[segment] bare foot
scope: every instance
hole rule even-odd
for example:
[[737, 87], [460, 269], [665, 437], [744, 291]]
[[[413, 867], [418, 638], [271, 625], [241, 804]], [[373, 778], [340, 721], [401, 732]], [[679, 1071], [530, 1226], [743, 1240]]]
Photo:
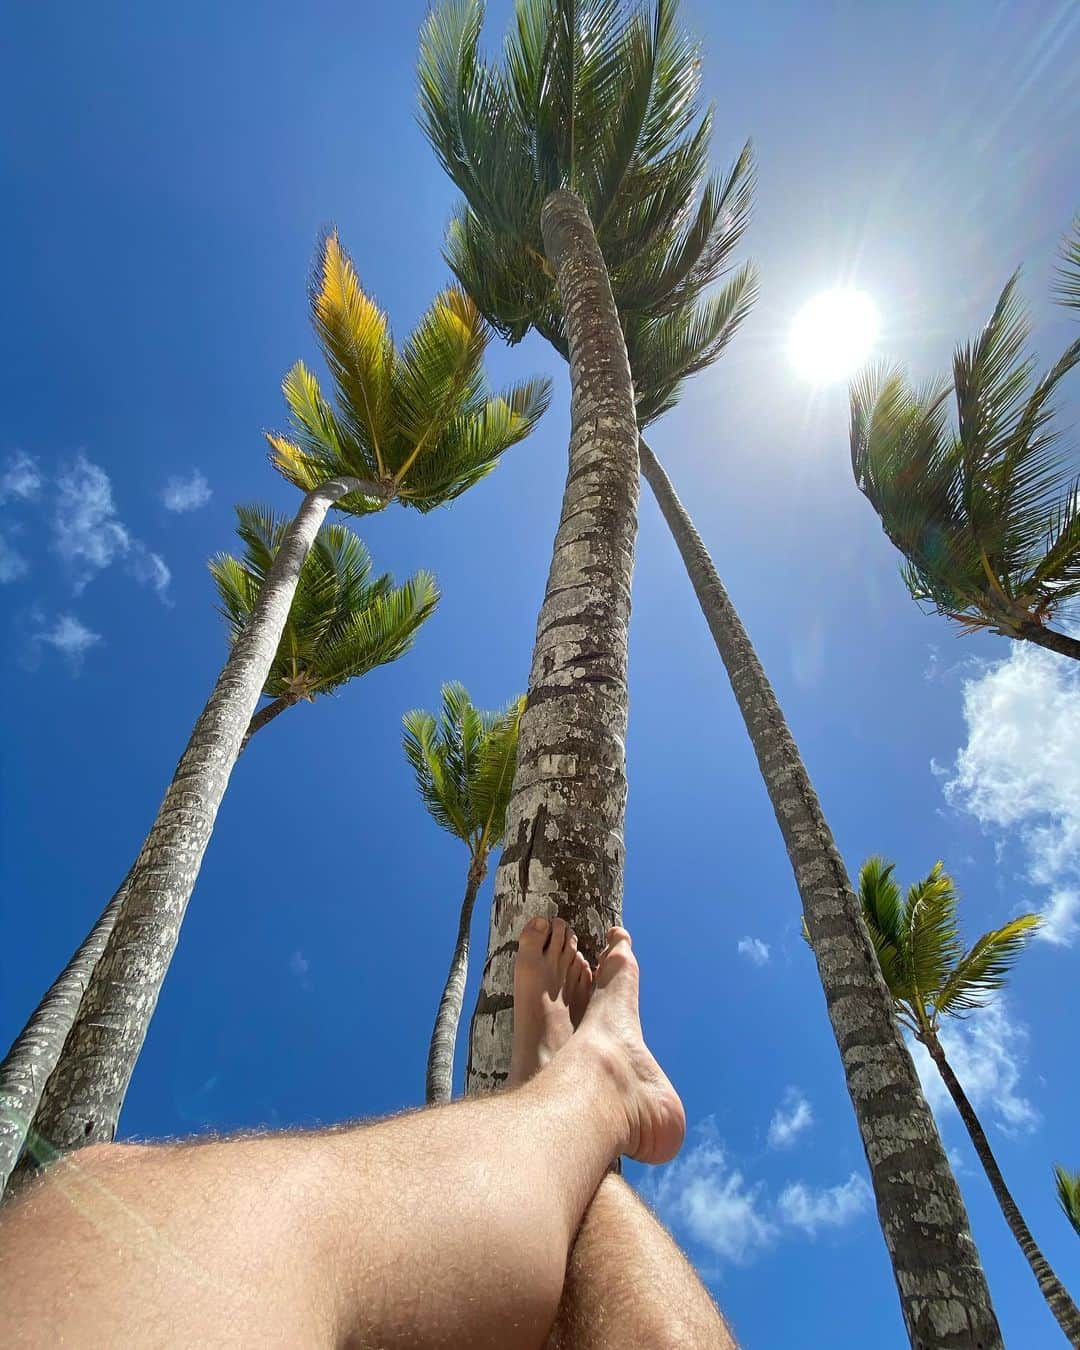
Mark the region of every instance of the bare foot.
[[679, 1096], [644, 1043], [638, 1011], [639, 970], [628, 932], [621, 928], [611, 928], [594, 977], [590, 999], [574, 1043], [600, 1054], [605, 1068], [613, 1075], [627, 1119], [627, 1143], [623, 1152], [643, 1163], [663, 1163], [675, 1157], [685, 1137], [685, 1114]]
[[527, 922], [521, 935], [514, 970], [514, 1011], [512, 1053], [508, 1079], [508, 1086], [517, 1086], [526, 1081], [542, 1068], [569, 1039], [583, 1017], [592, 981], [592, 973], [584, 956], [578, 952], [576, 936], [564, 920], [535, 917]]

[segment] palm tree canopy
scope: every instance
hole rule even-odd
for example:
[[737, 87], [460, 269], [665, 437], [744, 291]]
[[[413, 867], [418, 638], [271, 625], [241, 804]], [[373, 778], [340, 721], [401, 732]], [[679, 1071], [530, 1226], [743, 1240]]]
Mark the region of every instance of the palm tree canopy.
[[1010, 969], [1041, 919], [1035, 914], [1021, 915], [997, 929], [989, 930], [965, 951], [959, 932], [957, 909], [959, 898], [953, 881], [938, 861], [926, 877], [910, 886], [905, 896], [893, 877], [894, 865], [878, 856], [869, 858], [860, 871], [859, 887], [863, 913], [887, 987], [897, 1006], [900, 1019], [915, 1032], [936, 1029], [941, 1016], [961, 1016], [984, 1005], [992, 993], [1004, 986]]
[[[851, 390], [851, 455], [856, 482], [876, 510], [888, 537], [907, 559], [902, 575], [913, 597], [970, 628], [989, 627], [1017, 636], [1026, 625], [1067, 613], [1080, 593], [1080, 488], [1072, 449], [1061, 445], [1052, 399], [1058, 383], [1080, 360], [1079, 338], [1041, 378], [1033, 381], [1034, 359], [1024, 353], [1031, 327], [1013, 276], [1004, 288], [990, 320], [976, 339], [955, 350], [952, 385], [942, 379], [915, 390], [898, 367], [878, 367], [856, 381]], [[946, 426], [949, 392], [956, 393], [957, 430]]]
[[[324, 523], [302, 568], [288, 619], [262, 693], [270, 697], [295, 700], [332, 692], [351, 679], [400, 657], [410, 648], [418, 630], [435, 609], [440, 595], [433, 575], [421, 570], [399, 587], [388, 573], [372, 578], [370, 554], [356, 534], [343, 524]], [[261, 506], [237, 506], [237, 532], [244, 548], [241, 557], [221, 552], [208, 563], [219, 595], [219, 606], [234, 642], [248, 621], [268, 571], [291, 521]]]
[[516, 758], [519, 724], [525, 701], [522, 695], [501, 711], [482, 711], [474, 707], [465, 688], [457, 682], [443, 685], [441, 718], [422, 710], [410, 711], [403, 719], [403, 748], [416, 776], [417, 789], [434, 821], [466, 843], [474, 859], [483, 857], [502, 841]]
[[1080, 1173], [1073, 1173], [1059, 1165], [1055, 1165], [1054, 1170], [1058, 1196], [1062, 1209], [1078, 1236], [1080, 1236]]
[[1071, 308], [1080, 309], [1080, 215], [1074, 222], [1071, 232], [1062, 243], [1055, 293], [1059, 302]]
[[393, 498], [425, 512], [460, 495], [493, 468], [503, 452], [529, 435], [546, 408], [551, 385], [545, 379], [519, 383], [499, 395], [489, 391], [482, 363], [491, 332], [473, 301], [455, 286], [439, 295], [400, 349], [395, 345], [387, 316], [362, 289], [356, 270], [334, 230], [321, 243], [310, 292], [314, 328], [334, 386], [334, 404], [324, 397], [317, 376], [300, 360], [288, 373], [282, 386], [290, 412], [290, 435], [268, 434], [273, 465], [293, 484], [307, 492], [336, 476], [349, 475], [380, 483], [386, 494], [382, 499], [354, 493], [338, 501], [338, 507], [359, 514], [381, 509]]
[[679, 381], [716, 358], [751, 305], [757, 283], [750, 265], [741, 267], [712, 301], [701, 303], [702, 293], [723, 274], [748, 222], [753, 190], [753, 160], [748, 145], [725, 176], [707, 172], [711, 116], [699, 110], [700, 63], [697, 45], [678, 27], [674, 0], [660, 0], [650, 9], [609, 0], [518, 0], [501, 67], [485, 63], [477, 49], [484, 10], [480, 0], [452, 0], [430, 15], [421, 35], [420, 74], [421, 122], [441, 161], [465, 197], [447, 232], [447, 260], [492, 326], [513, 343], [533, 327], [566, 354], [565, 326], [553, 272], [544, 255], [539, 212], [548, 193], [563, 186], [577, 192], [587, 206], [605, 259], [625, 332], [642, 426], [670, 405]]

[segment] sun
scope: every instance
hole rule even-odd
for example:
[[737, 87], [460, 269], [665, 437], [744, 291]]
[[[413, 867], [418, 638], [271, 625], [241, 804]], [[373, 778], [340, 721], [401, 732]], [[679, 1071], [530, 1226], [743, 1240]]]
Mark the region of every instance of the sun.
[[796, 370], [806, 379], [821, 384], [845, 380], [867, 360], [877, 338], [879, 327], [878, 310], [867, 292], [851, 288], [834, 288], [819, 294], [806, 303], [793, 319], [788, 345], [789, 355]]

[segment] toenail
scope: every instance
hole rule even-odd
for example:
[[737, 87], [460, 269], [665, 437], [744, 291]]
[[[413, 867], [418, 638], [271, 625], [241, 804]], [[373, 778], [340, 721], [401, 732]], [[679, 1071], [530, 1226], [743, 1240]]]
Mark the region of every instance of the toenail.
[[534, 931], [540, 932], [547, 928], [547, 920], [539, 916], [535, 916], [529, 922], [527, 927]]

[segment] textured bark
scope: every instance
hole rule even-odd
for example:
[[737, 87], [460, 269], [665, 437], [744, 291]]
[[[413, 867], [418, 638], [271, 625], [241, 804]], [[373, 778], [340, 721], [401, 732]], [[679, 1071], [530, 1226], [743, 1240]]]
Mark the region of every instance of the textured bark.
[[1048, 628], [1041, 624], [1033, 622], [1020, 628], [1020, 635], [1023, 640], [1029, 641], [1046, 649], [1076, 660], [1080, 660], [1080, 640], [1055, 630]]
[[921, 1037], [943, 1080], [966, 1128], [1007, 1223], [1034, 1274], [1044, 1298], [1063, 1332], [1072, 1345], [1080, 1350], [1080, 1311], [1038, 1247], [1003, 1178], [988, 1139], [972, 1106], [950, 1065], [938, 1038], [931, 1033]]
[[503, 852], [497, 871], [486, 962], [471, 1031], [468, 1090], [494, 1090], [505, 1080], [511, 1045], [512, 961], [518, 934], [527, 913], [561, 914], [576, 928], [585, 954], [595, 960], [608, 927], [620, 920], [623, 882], [627, 692], [627, 639], [639, 485], [636, 423], [628, 359], [605, 265], [583, 202], [561, 189], [547, 197], [541, 219], [545, 249], [555, 271], [566, 320], [572, 397], [568, 473], [546, 591], [538, 623]]
[[[79, 1011], [84, 994], [116, 920], [134, 870], [134, 865], [82, 944], [54, 982], [0, 1064], [0, 1196], [2, 1200], [32, 1124], [48, 1080], [55, 1069]], [[252, 735], [281, 711], [283, 707], [260, 719], [260, 713], [252, 718], [242, 744], [244, 749]], [[21, 1171], [24, 1181], [35, 1168], [31, 1159]], [[285, 706], [292, 706], [291, 701], [277, 700]], [[272, 703], [264, 712], [276, 706]]]
[[46, 1084], [58, 1061], [79, 1009], [83, 995], [105, 946], [124, 898], [132, 873], [132, 869], [68, 964], [51, 986], [0, 1064], [0, 1198], [17, 1163], [28, 1131]]
[[45, 1089], [33, 1128], [47, 1149], [61, 1151], [113, 1139], [121, 1106], [179, 935], [179, 931], [217, 813], [283, 631], [302, 565], [331, 504], [351, 492], [381, 495], [375, 486], [353, 478], [338, 478], [309, 493], [283, 539], [250, 618], [234, 646], [194, 730], [133, 869], [126, 896], [82, 1000], [82, 1005], [58, 1063]]
[[912, 1063], [897, 1028], [892, 1007], [853, 889], [805, 768], [769, 682], [704, 545], [659, 462], [641, 440], [640, 464], [674, 537], [729, 678], [755, 752], [794, 871], [834, 1033], [867, 1158], [880, 1221], [893, 1266], [908, 1334], [915, 1350], [989, 1350], [1003, 1345], [965, 1209]]
[[440, 1001], [430, 1042], [426, 1074], [426, 1101], [430, 1104], [450, 1101], [452, 1096], [455, 1050], [468, 973], [471, 922], [476, 897], [486, 872], [486, 863], [478, 860], [470, 866], [465, 894], [461, 908], [457, 937], [448, 975]]

